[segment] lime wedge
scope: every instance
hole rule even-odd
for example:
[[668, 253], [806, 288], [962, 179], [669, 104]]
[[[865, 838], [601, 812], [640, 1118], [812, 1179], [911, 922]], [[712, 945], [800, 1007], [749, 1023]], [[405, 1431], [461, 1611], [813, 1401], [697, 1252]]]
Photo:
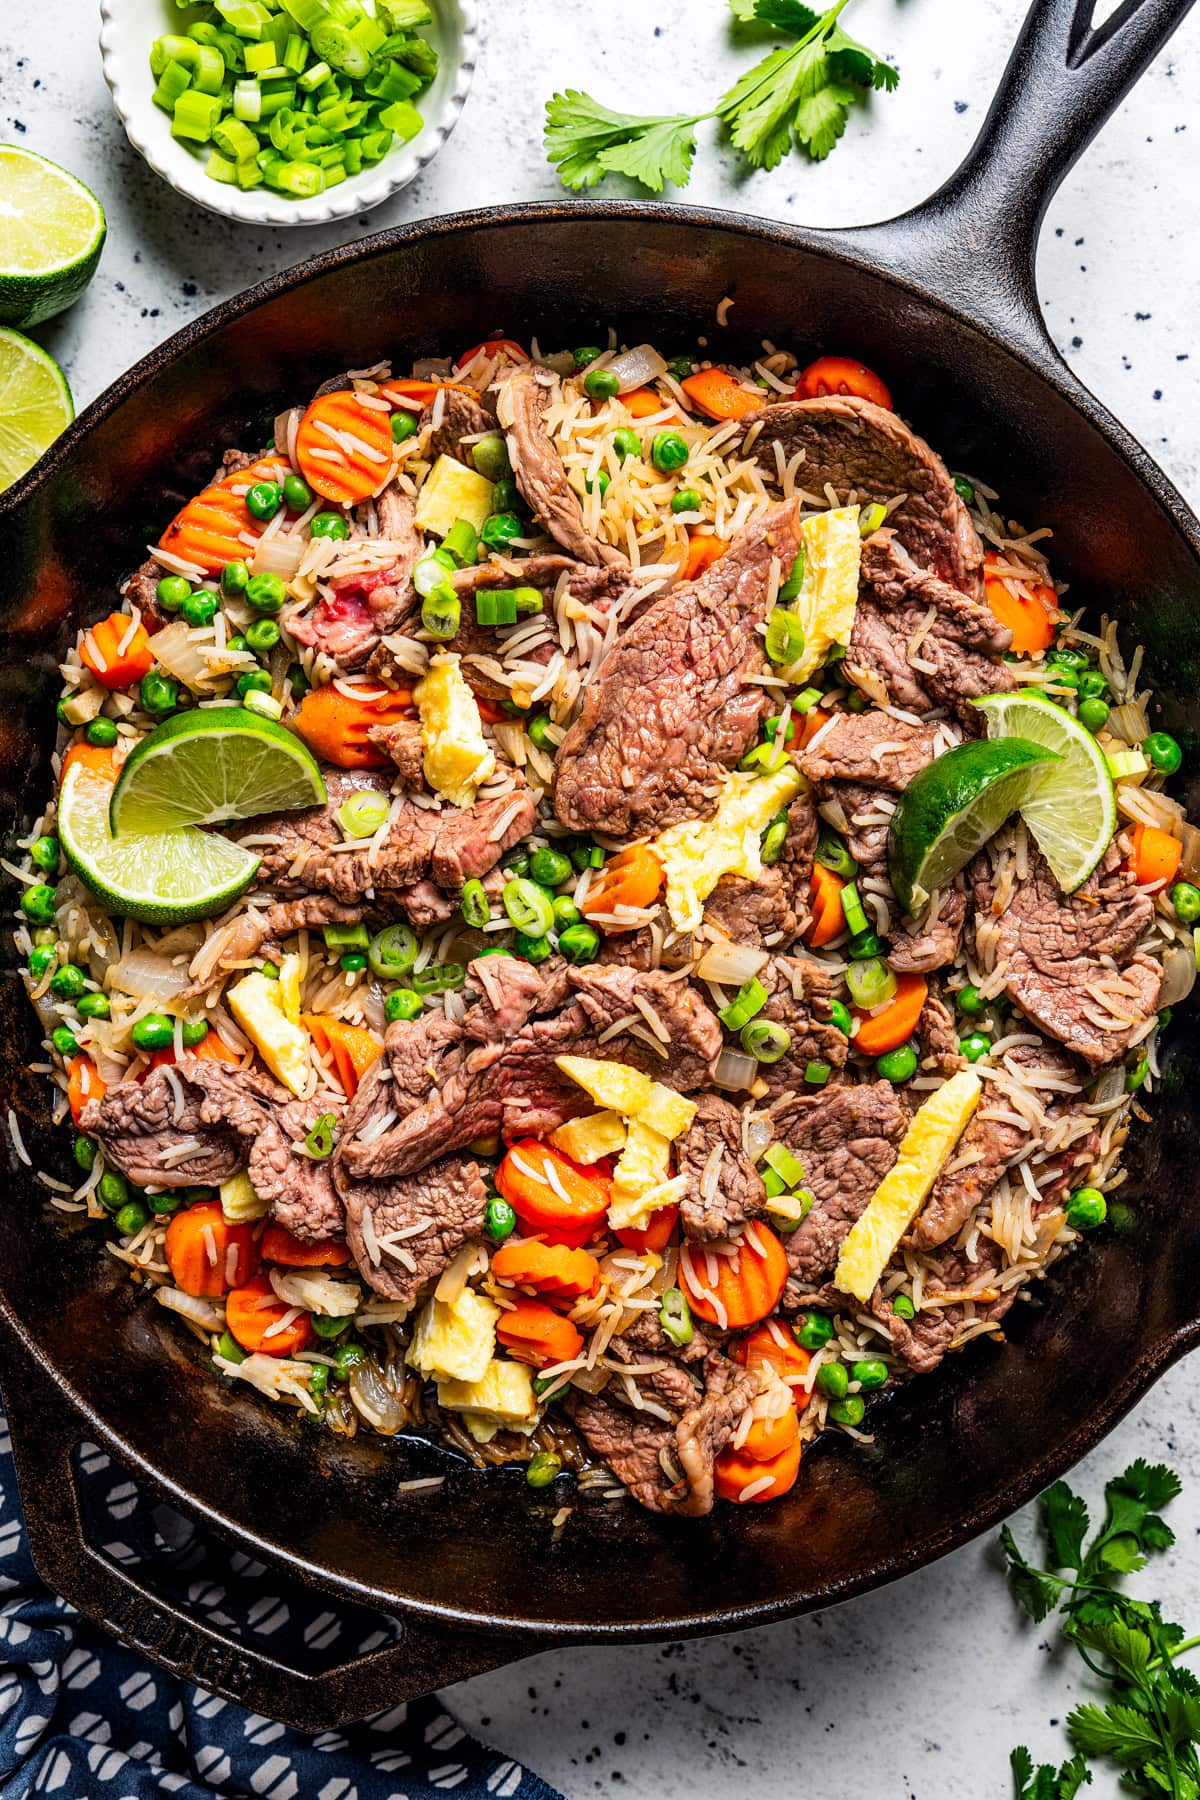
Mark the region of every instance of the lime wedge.
[[1100, 860], [1116, 829], [1117, 820], [1113, 781], [1104, 753], [1094, 737], [1068, 711], [1041, 696], [1027, 691], [990, 696], [975, 702], [986, 715], [989, 741], [1005, 740], [1015, 735], [1054, 751], [1061, 760], [1045, 774], [1033, 793], [1021, 803], [1020, 812], [1063, 891], [1070, 894], [1084, 882]]
[[275, 722], [238, 706], [185, 711], [167, 720], [142, 739], [126, 761], [112, 796], [110, 822], [114, 836], [214, 824], [326, 803], [327, 794], [318, 763], [298, 736]]
[[175, 831], [127, 834], [115, 840], [109, 832], [108, 815], [113, 783], [77, 762], [68, 771], [59, 796], [58, 833], [67, 860], [78, 875], [113, 912], [151, 923], [177, 923], [221, 912], [251, 884], [262, 858], [223, 837], [191, 827]]
[[74, 408], [70, 390], [59, 366], [38, 345], [14, 331], [0, 328], [0, 492], [8, 487], [29, 470], [74, 418]]
[[106, 219], [98, 199], [72, 175], [33, 151], [12, 145], [0, 145], [0, 322], [27, 328], [61, 312], [78, 298], [94, 274], [105, 239]]
[[1020, 737], [1005, 737], [1002, 741], [977, 740], [958, 745], [935, 759], [914, 778], [901, 796], [889, 828], [888, 851], [890, 879], [906, 913], [917, 913], [934, 890], [952, 879], [1031, 794], [1057, 753]]

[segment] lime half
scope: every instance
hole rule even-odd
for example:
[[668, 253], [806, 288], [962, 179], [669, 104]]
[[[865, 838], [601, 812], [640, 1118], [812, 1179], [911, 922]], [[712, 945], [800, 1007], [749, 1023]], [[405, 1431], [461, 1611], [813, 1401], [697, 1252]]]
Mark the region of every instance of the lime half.
[[112, 911], [146, 922], [162, 924], [181, 922], [216, 914], [233, 902], [252, 882], [262, 858], [223, 837], [193, 828], [165, 832], [131, 833], [114, 840], [107, 825], [112, 783], [77, 761], [68, 771], [59, 796], [58, 833], [66, 858], [76, 873]]
[[0, 322], [27, 328], [61, 312], [78, 298], [94, 274], [106, 235], [105, 215], [97, 198], [71, 174], [33, 151], [12, 145], [0, 145]]
[[114, 836], [213, 824], [324, 804], [328, 796], [318, 763], [298, 736], [273, 721], [236, 706], [189, 711], [169, 718], [144, 738], [126, 760], [112, 797], [110, 821]]
[[986, 715], [989, 741], [1007, 740], [1015, 735], [1051, 750], [1060, 758], [1021, 804], [1021, 813], [1063, 892], [1071, 893], [1084, 882], [1101, 859], [1116, 829], [1117, 819], [1113, 780], [1103, 751], [1095, 739], [1068, 711], [1041, 696], [1027, 691], [986, 697], [975, 702]]
[[60, 368], [41, 347], [14, 331], [0, 328], [0, 492], [29, 470], [75, 417], [71, 392]]
[[892, 885], [906, 912], [917, 913], [935, 889], [950, 881], [1031, 794], [1057, 753], [1019, 737], [1005, 737], [1002, 741], [976, 740], [956, 746], [931, 762], [906, 788], [893, 815], [888, 838], [889, 871]]

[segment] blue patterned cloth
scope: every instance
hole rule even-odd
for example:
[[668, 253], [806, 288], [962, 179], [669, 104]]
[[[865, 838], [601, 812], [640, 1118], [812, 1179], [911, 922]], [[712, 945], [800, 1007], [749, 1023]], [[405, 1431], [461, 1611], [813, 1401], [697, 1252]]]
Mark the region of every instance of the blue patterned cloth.
[[[309, 1736], [253, 1714], [161, 1671], [87, 1622], [41, 1584], [29, 1554], [5, 1419], [0, 1413], [0, 1798], [11, 1800], [45, 1794], [64, 1800], [146, 1800], [166, 1794], [196, 1800], [218, 1795], [240, 1800], [427, 1800], [450, 1790], [463, 1800], [563, 1800], [539, 1777], [470, 1737], [435, 1697], [396, 1706], [342, 1729]], [[94, 1540], [117, 1561], [152, 1569], [157, 1587], [185, 1598], [198, 1614], [267, 1647], [281, 1630], [294, 1642], [298, 1634], [318, 1657], [360, 1654], [389, 1638], [389, 1621], [359, 1609], [331, 1612], [327, 1601], [222, 1544], [168, 1508], [146, 1499], [102, 1451], [84, 1444], [76, 1459], [82, 1502]]]

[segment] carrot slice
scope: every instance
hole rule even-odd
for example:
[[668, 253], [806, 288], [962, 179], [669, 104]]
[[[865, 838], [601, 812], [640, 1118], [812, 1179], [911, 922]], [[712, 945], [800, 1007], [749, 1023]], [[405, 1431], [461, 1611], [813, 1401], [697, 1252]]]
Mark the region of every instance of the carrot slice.
[[799, 735], [793, 747], [793, 754], [805, 749], [821, 728], [828, 722], [833, 715], [815, 706], [810, 712], [801, 716]]
[[657, 898], [663, 882], [663, 867], [657, 856], [645, 845], [632, 845], [609, 858], [586, 893], [581, 909], [587, 917], [612, 914], [617, 906], [644, 908], [652, 905]]
[[[1055, 637], [1054, 617], [1059, 607], [1058, 594], [1052, 586], [1042, 583], [1024, 583], [1025, 592], [1012, 592], [1002, 577], [985, 572], [985, 596], [988, 606], [1000, 623], [1008, 627], [1012, 634], [1011, 650], [1018, 655], [1036, 655], [1049, 648]], [[990, 550], [985, 557], [985, 567], [990, 568], [1002, 560]]]
[[788, 1271], [787, 1255], [778, 1236], [759, 1220], [749, 1224], [730, 1255], [727, 1244], [712, 1246], [684, 1244], [679, 1257], [679, 1280], [693, 1312], [705, 1321], [735, 1330], [758, 1323], [773, 1311], [783, 1291]]
[[355, 392], [340, 390], [317, 397], [309, 406], [296, 431], [295, 458], [310, 487], [324, 498], [340, 504], [354, 504], [370, 498], [384, 483], [391, 469], [393, 446], [389, 413], [365, 406]]
[[277, 1223], [270, 1223], [265, 1227], [260, 1240], [260, 1251], [264, 1260], [285, 1266], [301, 1268], [332, 1267], [344, 1266], [352, 1260], [350, 1250], [344, 1241], [331, 1238], [309, 1241], [302, 1240]]
[[658, 395], [651, 387], [641, 387], [620, 395], [620, 402], [634, 419], [646, 417], [662, 412], [671, 403]]
[[804, 941], [812, 948], [819, 948], [829, 943], [843, 931], [845, 924], [841, 895], [844, 882], [822, 864], [814, 863], [810, 880], [810, 891], [813, 903], [813, 920], [804, 936]]
[[814, 398], [835, 395], [850, 395], [869, 401], [888, 410], [893, 410], [892, 398], [886, 384], [868, 367], [855, 359], [839, 356], [824, 356], [811, 363], [799, 377], [794, 393], [795, 399]]
[[611, 1200], [611, 1182], [605, 1165], [598, 1164], [585, 1168], [571, 1161], [554, 1147], [531, 1138], [513, 1144], [497, 1168], [495, 1178], [497, 1190], [512, 1205], [526, 1233], [544, 1235], [554, 1242], [576, 1247], [586, 1243], [602, 1223]]
[[737, 419], [759, 410], [766, 404], [766, 394], [750, 392], [724, 370], [716, 368], [696, 372], [680, 384], [696, 409], [711, 418], [719, 420]]
[[247, 1282], [258, 1267], [258, 1251], [251, 1224], [231, 1224], [224, 1219], [219, 1202], [202, 1202], [174, 1215], [167, 1230], [165, 1241], [166, 1257], [175, 1285], [193, 1297], [218, 1297]]
[[596, 1258], [583, 1249], [551, 1244], [533, 1239], [502, 1245], [493, 1255], [491, 1269], [497, 1280], [519, 1286], [528, 1287], [548, 1297], [574, 1300], [597, 1292], [600, 1282], [600, 1268]]
[[300, 1310], [279, 1299], [265, 1274], [235, 1287], [229, 1294], [226, 1303], [226, 1326], [244, 1351], [280, 1358], [295, 1356], [308, 1346], [312, 1335], [311, 1314]]
[[520, 345], [510, 338], [498, 337], [478, 343], [459, 357], [455, 366], [459, 368], [465, 367], [482, 352], [493, 358], [501, 351], [512, 361], [522, 363], [530, 361], [529, 353]]
[[1134, 844], [1133, 867], [1136, 881], [1141, 884], [1168, 882], [1174, 879], [1181, 861], [1182, 847], [1181, 841], [1158, 828], [1140, 824], [1135, 827], [1133, 836]]
[[60, 774], [60, 783], [65, 780], [69, 768], [77, 761], [91, 772], [102, 779], [116, 781], [117, 771], [113, 749], [90, 745], [82, 737], [72, 743], [62, 759]]
[[390, 762], [386, 752], [369, 741], [368, 733], [372, 726], [394, 723], [414, 713], [410, 690], [398, 689], [371, 701], [350, 697], [332, 684], [310, 689], [304, 697], [291, 722], [318, 759], [342, 768], [382, 768]]
[[[801, 1457], [801, 1445], [798, 1435], [794, 1442], [771, 1461], [756, 1461], [739, 1451], [727, 1449], [718, 1456], [714, 1465], [715, 1487], [719, 1497], [735, 1504], [764, 1503], [781, 1497], [793, 1487], [798, 1475]], [[743, 1499], [746, 1490], [763, 1483]], [[763, 1479], [770, 1476], [769, 1484]]]
[[542, 1302], [522, 1298], [510, 1309], [504, 1311], [496, 1326], [497, 1340], [508, 1348], [515, 1359], [538, 1366], [546, 1366], [574, 1360], [582, 1349], [583, 1337], [571, 1321]]
[[797, 1439], [799, 1428], [798, 1417], [794, 1408], [790, 1407], [780, 1415], [755, 1415], [745, 1438], [739, 1446], [737, 1453], [759, 1463], [771, 1461], [789, 1448]]
[[928, 984], [924, 976], [917, 974], [899, 974], [897, 978], [897, 990], [891, 1001], [877, 1012], [865, 1014], [855, 1009], [860, 1022], [859, 1028], [852, 1041], [855, 1048], [868, 1056], [877, 1057], [906, 1043], [915, 1030], [928, 994]]
[[[466, 384], [449, 381], [437, 381], [415, 378], [394, 378], [378, 389], [380, 397], [389, 400], [400, 398], [419, 401], [426, 406], [444, 389], [469, 393], [476, 396], [478, 391]], [[404, 411], [412, 410], [405, 406]]]
[[348, 1024], [328, 1015], [302, 1015], [302, 1021], [323, 1057], [332, 1053], [336, 1071], [348, 1098], [352, 1099], [364, 1074], [382, 1052], [382, 1048], [369, 1031]]
[[659, 1252], [669, 1244], [678, 1222], [680, 1208], [675, 1204], [669, 1204], [653, 1211], [646, 1227], [638, 1229], [628, 1227], [616, 1230], [615, 1236], [622, 1246], [642, 1255], [648, 1251]]
[[81, 1053], [67, 1060], [68, 1084], [68, 1098], [73, 1121], [78, 1126], [83, 1108], [91, 1100], [102, 1101], [106, 1092], [106, 1083], [100, 1078], [96, 1064], [89, 1055]]
[[806, 1404], [811, 1390], [807, 1378], [812, 1355], [796, 1342], [794, 1335], [777, 1321], [768, 1319], [757, 1326], [735, 1345], [730, 1354], [734, 1360], [752, 1369], [769, 1369], [791, 1386], [797, 1407]]
[[245, 560], [265, 526], [250, 514], [244, 497], [250, 487], [264, 481], [281, 482], [290, 471], [290, 463], [277, 456], [265, 456], [242, 470], [234, 471], [209, 487], [186, 504], [160, 538], [158, 547], [215, 576], [228, 562]]
[[694, 533], [689, 536], [687, 553], [680, 574], [680, 580], [693, 581], [726, 552], [730, 541], [710, 533]]
[[91, 628], [84, 637], [80, 651], [81, 660], [101, 684], [110, 691], [123, 690], [140, 681], [153, 665], [154, 658], [148, 635], [140, 622], [135, 626], [131, 615], [114, 612]]

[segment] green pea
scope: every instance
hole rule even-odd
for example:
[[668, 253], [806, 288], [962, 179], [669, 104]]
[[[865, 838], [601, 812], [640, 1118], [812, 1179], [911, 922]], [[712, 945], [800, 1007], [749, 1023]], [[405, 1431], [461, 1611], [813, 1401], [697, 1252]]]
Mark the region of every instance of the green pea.
[[606, 471], [600, 470], [594, 480], [590, 477], [585, 478], [585, 489], [590, 494], [594, 489], [598, 490], [603, 499], [610, 485], [610, 477]]
[[559, 951], [572, 964], [580, 965], [595, 962], [600, 946], [600, 936], [597, 930], [585, 921], [567, 926], [559, 935]]
[[1051, 661], [1047, 666], [1056, 685], [1074, 691], [1078, 691], [1079, 681], [1078, 672], [1067, 666], [1063, 666]]
[[385, 1016], [389, 1022], [410, 1021], [419, 1016], [424, 1009], [424, 1001], [410, 988], [397, 988], [388, 995], [385, 1001]]
[[20, 908], [27, 919], [36, 924], [48, 924], [54, 917], [57, 901], [55, 888], [43, 883], [35, 883], [26, 888], [21, 898]]
[[171, 1047], [174, 1040], [174, 1021], [167, 1014], [152, 1012], [145, 1015], [134, 1024], [131, 1030], [131, 1038], [134, 1045], [139, 1050], [153, 1052]]
[[693, 373], [695, 365], [694, 359], [688, 356], [679, 356], [669, 361], [667, 365], [667, 373], [676, 381], [681, 382], [689, 377]]
[[116, 1213], [131, 1200], [129, 1186], [123, 1175], [116, 1171], [108, 1168], [101, 1177], [96, 1189], [97, 1198], [102, 1207], [111, 1212]]
[[57, 837], [50, 835], [37, 838], [29, 849], [30, 858], [36, 868], [45, 874], [56, 875], [58, 870], [60, 857], [60, 846]]
[[550, 1486], [561, 1472], [563, 1466], [561, 1457], [554, 1452], [539, 1452], [530, 1460], [526, 1470], [526, 1481], [529, 1486], [536, 1489]]
[[579, 908], [568, 896], [564, 895], [555, 898], [553, 902], [553, 914], [556, 927], [560, 929], [573, 925], [579, 922], [582, 916]]
[[835, 1423], [855, 1427], [861, 1424], [865, 1413], [865, 1403], [859, 1395], [851, 1395], [831, 1401], [827, 1411], [827, 1417]]
[[977, 1062], [990, 1053], [992, 1045], [989, 1037], [981, 1032], [973, 1032], [959, 1039], [959, 1051], [971, 1063]]
[[65, 1059], [74, 1055], [78, 1052], [79, 1047], [76, 1037], [70, 1028], [66, 1026], [58, 1026], [51, 1032], [51, 1043], [56, 1052]]
[[153, 715], [163, 716], [175, 710], [178, 704], [179, 689], [176, 680], [151, 670], [143, 677], [139, 686], [139, 696], [142, 707]]
[[883, 1360], [871, 1358], [852, 1363], [851, 1372], [852, 1379], [865, 1389], [874, 1389], [884, 1386], [888, 1380], [890, 1372], [887, 1364]]
[[1077, 690], [1082, 700], [1099, 698], [1103, 699], [1108, 692], [1108, 683], [1101, 671], [1088, 669], [1079, 673], [1077, 680]]
[[539, 714], [529, 721], [527, 725], [527, 731], [533, 743], [539, 748], [545, 750], [552, 756], [556, 747], [550, 739], [548, 735], [552, 722], [548, 714]]
[[809, 1308], [801, 1313], [793, 1325], [793, 1332], [799, 1345], [809, 1351], [819, 1350], [831, 1341], [834, 1334], [833, 1322], [828, 1313]]
[[1078, 720], [1085, 728], [1094, 733], [1100, 731], [1107, 722], [1110, 711], [1109, 704], [1096, 696], [1081, 701], [1078, 708]]
[[390, 424], [391, 436], [394, 443], [402, 443], [408, 441], [417, 435], [419, 429], [418, 420], [413, 413], [405, 409], [399, 409], [392, 414]]
[[896, 1085], [900, 1085], [912, 1078], [918, 1067], [918, 1058], [911, 1042], [897, 1048], [876, 1059], [875, 1068], [880, 1076]]
[[1144, 1054], [1127, 1070], [1125, 1081], [1125, 1090], [1131, 1093], [1135, 1092], [1143, 1085], [1148, 1073], [1148, 1056]]
[[1065, 1211], [1067, 1222], [1073, 1229], [1083, 1232], [1096, 1228], [1103, 1223], [1107, 1215], [1107, 1206], [1104, 1194], [1098, 1188], [1087, 1187], [1074, 1191], [1069, 1197]]
[[892, 1310], [896, 1317], [906, 1321], [912, 1320], [915, 1316], [915, 1306], [911, 1297], [903, 1293], [897, 1293], [892, 1299]]
[[514, 933], [514, 954], [532, 963], [539, 963], [552, 956], [554, 947], [548, 935], [533, 936], [519, 930]]
[[629, 456], [641, 456], [641, 441], [636, 431], [627, 427], [621, 427], [614, 433], [612, 442], [619, 461], [623, 463]]
[[139, 1200], [132, 1200], [116, 1212], [115, 1221], [118, 1232], [121, 1236], [135, 1236], [146, 1224], [150, 1216], [147, 1207]]
[[[349, 538], [349, 524], [340, 512], [324, 511], [316, 514], [310, 522], [309, 527], [310, 536], [316, 538], [327, 538], [342, 542]], [[395, 437], [395, 418], [403, 415], [393, 415], [393, 437]]]
[[701, 496], [695, 488], [684, 488], [678, 490], [671, 499], [670, 509], [673, 514], [689, 513], [699, 511], [702, 505]]
[[883, 944], [877, 933], [873, 929], [857, 934], [851, 941], [849, 948], [849, 955], [852, 960], [869, 960], [879, 957], [883, 951]]
[[608, 369], [591, 370], [583, 379], [584, 389], [593, 400], [602, 401], [616, 397], [620, 390], [619, 378]]
[[226, 1329], [220, 1336], [217, 1342], [215, 1352], [223, 1361], [238, 1365], [245, 1361], [247, 1354], [237, 1342], [230, 1331]]
[[515, 479], [508, 477], [503, 477], [493, 483], [492, 505], [495, 512], [521, 512], [525, 506]]
[[663, 431], [656, 434], [653, 440], [651, 450], [651, 459], [655, 467], [665, 473], [671, 473], [685, 466], [689, 458], [689, 451], [687, 443], [679, 433], [674, 431]]
[[274, 618], [257, 618], [247, 628], [244, 641], [247, 648], [258, 654], [266, 654], [280, 642], [280, 627]]
[[184, 1203], [180, 1192], [176, 1190], [145, 1196], [151, 1213], [156, 1217], [171, 1217], [181, 1209]]
[[320, 1338], [329, 1340], [339, 1336], [353, 1323], [353, 1315], [335, 1317], [313, 1314], [311, 1322], [313, 1331]]
[[287, 678], [294, 698], [298, 701], [310, 690], [311, 684], [301, 665], [293, 664], [289, 667]]
[[962, 477], [954, 477], [954, 484], [955, 490], [959, 497], [968, 506], [973, 503], [975, 496], [975, 489], [972, 483]]
[[278, 575], [266, 573], [253, 576], [247, 586], [246, 599], [251, 608], [257, 612], [268, 615], [278, 613], [286, 598], [286, 586]]
[[171, 614], [178, 612], [186, 599], [190, 597], [192, 590], [191, 583], [185, 578], [179, 575], [168, 575], [159, 580], [156, 587], [156, 599], [159, 607], [164, 613]]
[[349, 973], [359, 973], [367, 967], [367, 956], [361, 952], [351, 951], [343, 954], [339, 960], [340, 968]]
[[524, 523], [512, 512], [497, 512], [488, 516], [479, 533], [480, 541], [489, 548], [502, 550], [515, 539], [522, 537], [525, 531]]
[[594, 346], [583, 346], [573, 351], [573, 358], [576, 370], [581, 371], [597, 360], [603, 353], [600, 347]]
[[31, 952], [28, 965], [31, 977], [36, 981], [40, 981], [55, 962], [57, 954], [57, 950], [49, 946], [36, 946]]
[[1173, 909], [1181, 922], [1191, 924], [1200, 918], [1200, 888], [1189, 882], [1179, 882], [1170, 889], [1170, 898]]
[[67, 963], [57, 969], [51, 980], [50, 989], [56, 998], [69, 1002], [77, 1001], [85, 992], [85, 977], [83, 971], [73, 964]]
[[816, 1374], [816, 1385], [819, 1390], [831, 1399], [841, 1399], [847, 1395], [849, 1386], [849, 1375], [843, 1362], [823, 1363]]
[[1086, 652], [1073, 646], [1060, 644], [1055, 646], [1051, 654], [1051, 662], [1079, 671], [1087, 668], [1089, 663], [1088, 656]]
[[261, 668], [243, 673], [236, 678], [235, 689], [238, 696], [243, 699], [249, 691], [270, 692], [272, 684], [269, 672]]
[[298, 475], [293, 473], [285, 477], [282, 488], [284, 502], [290, 511], [301, 513], [307, 510], [313, 503], [314, 495], [307, 482]]
[[498, 1196], [493, 1196], [488, 1200], [485, 1210], [485, 1232], [493, 1241], [499, 1243], [511, 1236], [517, 1227], [517, 1219], [514, 1209], [508, 1201]]
[[1169, 734], [1161, 731], [1149, 734], [1142, 744], [1143, 752], [1154, 768], [1160, 772], [1169, 775], [1174, 773], [1180, 768], [1182, 760], [1182, 750], [1176, 739]]
[[959, 991], [956, 997], [958, 1007], [961, 1012], [970, 1017], [980, 1016], [986, 1009], [987, 1004], [980, 994], [978, 987], [972, 984], [968, 984]]
[[96, 747], [109, 748], [116, 744], [118, 734], [117, 727], [114, 721], [103, 716], [90, 721], [85, 730], [84, 735], [87, 742]]
[[233, 561], [223, 566], [220, 578], [220, 586], [222, 593], [228, 597], [236, 597], [245, 593], [250, 577], [248, 565], [243, 561]]
[[547, 888], [557, 888], [572, 875], [572, 867], [568, 857], [553, 849], [542, 847], [534, 851], [530, 858], [530, 875], [534, 881]]
[[250, 487], [245, 496], [245, 502], [248, 510], [255, 519], [265, 523], [273, 518], [280, 508], [283, 496], [280, 485], [272, 480], [257, 483]]
[[111, 1007], [107, 996], [99, 992], [92, 991], [83, 993], [77, 1003], [77, 1011], [83, 1019], [108, 1019], [111, 1015]]
[[267, 978], [271, 980], [278, 980], [280, 972], [277, 964], [269, 960], [263, 962], [260, 968], [260, 972]]
[[218, 609], [218, 596], [209, 590], [200, 590], [191, 594], [180, 609], [182, 619], [190, 628], [204, 628], [211, 625]]
[[336, 1377], [346, 1379], [354, 1368], [362, 1365], [366, 1359], [366, 1354], [362, 1346], [355, 1341], [337, 1345], [334, 1351]]
[[848, 1009], [841, 1000], [836, 1000], [831, 1003], [831, 1021], [834, 1026], [849, 1037], [852, 1029], [852, 1018]]
[[97, 1151], [97, 1147], [93, 1139], [83, 1135], [77, 1135], [73, 1142], [73, 1157], [78, 1167], [85, 1173], [90, 1173], [94, 1165]]
[[511, 463], [505, 438], [501, 434], [493, 432], [484, 435], [472, 447], [471, 455], [476, 470], [488, 480], [496, 483], [511, 475]]

